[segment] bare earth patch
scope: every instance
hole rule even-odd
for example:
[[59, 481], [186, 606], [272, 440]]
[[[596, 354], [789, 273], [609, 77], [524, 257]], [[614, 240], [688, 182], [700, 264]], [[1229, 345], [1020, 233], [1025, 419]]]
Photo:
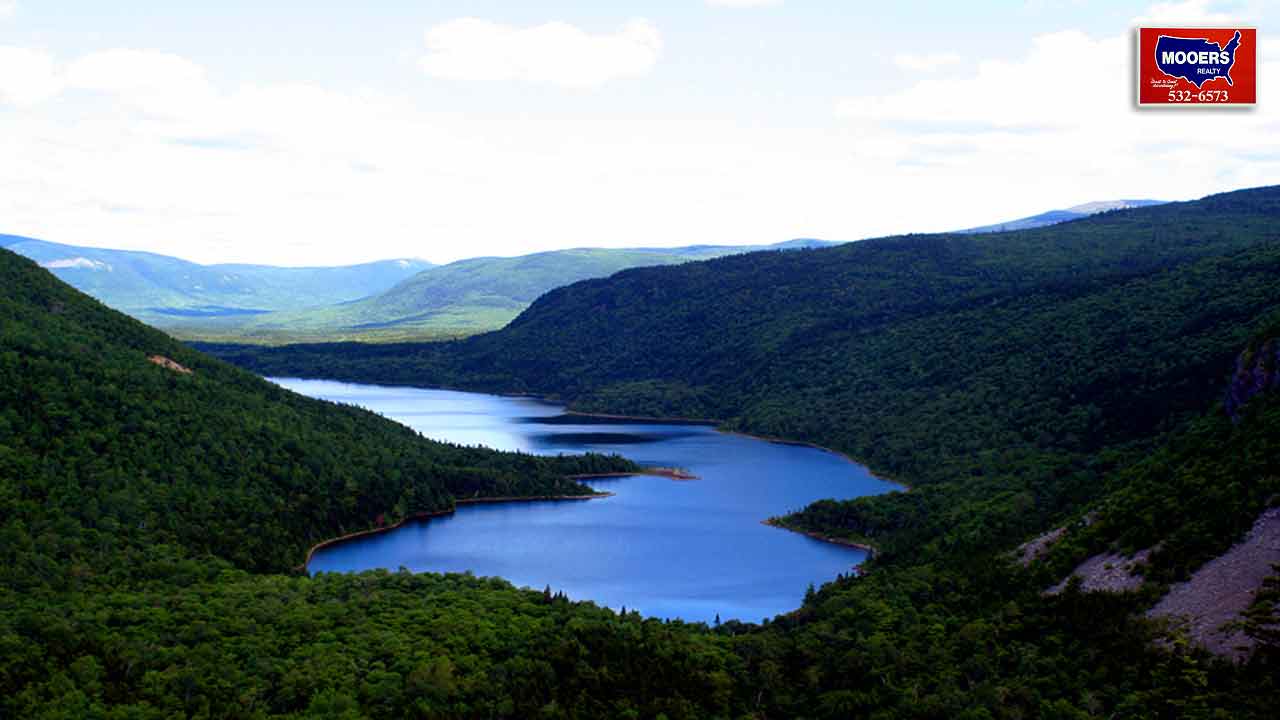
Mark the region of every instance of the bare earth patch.
[[153, 355], [148, 357], [149, 361], [161, 367], [183, 374], [192, 374], [191, 370], [171, 359], [160, 355]]
[[1066, 527], [1064, 526], [1049, 531], [1019, 546], [1015, 552], [1016, 560], [1024, 567], [1028, 567], [1032, 562], [1045, 554], [1051, 546], [1057, 542], [1066, 532]]
[[[1015, 559], [1024, 567], [1029, 567], [1031, 563], [1045, 555], [1053, 545], [1057, 543], [1066, 533], [1068, 526], [1062, 526], [1049, 531], [1019, 546], [1014, 552]], [[1095, 520], [1096, 516], [1095, 512], [1090, 512], [1080, 519], [1077, 524], [1081, 526], [1088, 526]]]
[[1248, 637], [1238, 632], [1222, 632], [1222, 625], [1240, 619], [1241, 614], [1252, 602], [1263, 581], [1274, 572], [1271, 565], [1280, 563], [1280, 508], [1271, 508], [1260, 516], [1245, 539], [1220, 556], [1206, 563], [1186, 582], [1175, 585], [1165, 597], [1146, 614], [1153, 618], [1168, 618], [1183, 625], [1192, 639], [1214, 653], [1239, 660], [1246, 658], [1254, 645]]
[[1063, 591], [1073, 576], [1081, 578], [1081, 590], [1088, 592], [1126, 592], [1136, 590], [1142, 585], [1144, 578], [1134, 572], [1138, 565], [1145, 563], [1151, 552], [1150, 548], [1136, 553], [1130, 557], [1112, 553], [1096, 555], [1084, 561], [1065, 579], [1047, 590], [1047, 594], [1054, 595]]

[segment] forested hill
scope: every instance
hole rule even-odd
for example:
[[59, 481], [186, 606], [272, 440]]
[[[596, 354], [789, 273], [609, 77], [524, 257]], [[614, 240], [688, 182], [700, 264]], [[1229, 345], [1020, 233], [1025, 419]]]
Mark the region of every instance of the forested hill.
[[561, 477], [596, 464], [618, 465], [607, 458], [545, 459], [467, 449], [424, 440], [409, 429], [362, 410], [304, 398], [200, 353], [73, 290], [28, 260], [0, 250], [0, 488], [7, 528], [37, 537], [57, 537], [53, 544], [3, 543], [4, 571], [11, 577], [40, 562], [73, 562], [82, 567], [77, 584], [131, 569], [121, 561], [149, 556], [161, 546], [190, 557], [213, 555], [247, 569], [283, 571], [299, 565], [314, 542], [416, 513], [450, 508], [456, 496], [582, 493], [584, 488]]
[[[538, 252], [520, 256], [469, 258], [424, 270], [364, 299], [317, 307], [304, 304], [270, 313], [232, 318], [194, 318], [181, 322], [165, 319], [161, 326], [184, 338], [223, 338], [256, 343], [283, 344], [293, 339], [392, 341], [396, 339], [429, 340], [467, 336], [503, 327], [546, 291], [584, 279], [604, 277], [627, 268], [674, 264], [747, 252], [764, 247], [695, 245], [671, 248], [580, 248]], [[768, 249], [795, 249], [837, 244], [815, 239], [797, 239], [773, 245]]]

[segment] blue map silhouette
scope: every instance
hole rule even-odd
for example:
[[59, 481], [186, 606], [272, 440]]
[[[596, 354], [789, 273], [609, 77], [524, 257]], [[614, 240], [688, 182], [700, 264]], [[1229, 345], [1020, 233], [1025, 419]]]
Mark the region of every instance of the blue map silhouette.
[[[1160, 35], [1155, 48], [1156, 67], [1169, 76], [1183, 78], [1201, 88], [1206, 81], [1225, 76], [1229, 85], [1234, 86], [1230, 73], [1235, 62], [1236, 52], [1241, 40], [1241, 33], [1237, 30], [1231, 41], [1224, 46], [1201, 39], [1176, 37]], [[1208, 63], [1200, 63], [1201, 53], [1207, 53]]]

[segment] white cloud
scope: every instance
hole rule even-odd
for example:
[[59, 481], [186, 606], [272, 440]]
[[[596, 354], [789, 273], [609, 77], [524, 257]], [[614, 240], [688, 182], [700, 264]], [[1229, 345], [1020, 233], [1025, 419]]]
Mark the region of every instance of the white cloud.
[[7, 104], [23, 107], [33, 106], [57, 94], [62, 88], [63, 84], [53, 57], [44, 51], [18, 47], [0, 46], [0, 106]]
[[[1015, 61], [987, 60], [975, 64], [976, 71], [966, 77], [924, 80], [892, 95], [848, 98], [838, 103], [838, 114], [861, 120], [884, 122], [971, 124], [1002, 128], [1070, 124], [1081, 118], [1098, 115], [1100, 108], [1115, 107], [1127, 108], [1124, 95], [1115, 94], [1124, 88], [1129, 72], [1125, 39], [1095, 40], [1077, 31], [1066, 31], [1034, 37], [1030, 54]], [[1070, 91], [1065, 93], [1063, 80], [1074, 77], [1097, 78], [1098, 83], [1069, 83]]]
[[526, 112], [459, 102], [453, 110], [405, 96], [300, 83], [230, 83], [187, 59], [150, 51], [114, 50], [58, 58], [30, 48], [0, 49], [0, 230], [74, 244], [151, 250], [197, 260], [329, 264], [414, 255], [440, 262], [475, 255], [510, 255], [568, 246], [626, 247], [691, 243], [761, 243], [804, 235], [841, 239], [977, 225], [1086, 201], [1135, 196], [1182, 199], [1226, 189], [1275, 183], [1280, 176], [1280, 117], [1267, 99], [1280, 97], [1280, 53], [1261, 52], [1262, 104], [1249, 112], [1138, 112], [1132, 108], [1132, 34], [1119, 28], [1108, 38], [1071, 31], [1044, 34], [1013, 54], [949, 67], [947, 83], [925, 75], [893, 92], [860, 91], [840, 102], [840, 114], [819, 122], [809, 115], [789, 129], [778, 122], [745, 123], [736, 106], [717, 113], [696, 111], [658, 99], [651, 113], [601, 102], [585, 113], [578, 98], [552, 92]]
[[1180, 2], [1161, 2], [1153, 4], [1144, 14], [1134, 19], [1134, 25], [1158, 26], [1162, 24], [1173, 25], [1200, 25], [1205, 26], [1226, 25], [1242, 21], [1241, 17], [1234, 13], [1215, 10], [1212, 6], [1216, 4], [1213, 0], [1184, 0]]
[[65, 72], [66, 88], [106, 93], [119, 101], [136, 107], [154, 115], [165, 117], [194, 114], [210, 103], [213, 93], [202, 67], [180, 56], [156, 51], [127, 49], [113, 49], [88, 54], [70, 63]]
[[[945, 80], [924, 78], [895, 93], [846, 97], [835, 106], [853, 136], [856, 161], [878, 169], [883, 190], [930, 198], [934, 230], [957, 225], [957, 218], [981, 219], [1044, 210], [1047, 202], [1063, 206], [1090, 200], [1136, 196], [1178, 199], [1197, 197], [1213, 190], [1273, 183], [1280, 177], [1280, 118], [1265, 104], [1246, 111], [1173, 112], [1135, 109], [1133, 96], [1132, 33], [1096, 37], [1068, 29], [1034, 37], [1030, 49], [1020, 57], [984, 60]], [[1216, 22], [1217, 14], [1209, 3], [1157, 4], [1148, 15], [1162, 22]], [[1258, 70], [1262, 98], [1280, 96], [1280, 64], [1272, 60]], [[984, 188], [980, 203], [975, 203], [972, 188]]]
[[783, 4], [784, 0], [705, 0], [706, 4], [713, 6], [740, 8], [775, 6]]
[[59, 63], [48, 52], [20, 47], [0, 47], [0, 104], [30, 107], [70, 90], [84, 90], [98, 92], [160, 114], [176, 112], [174, 106], [193, 104], [211, 93], [203, 68], [179, 56], [155, 51], [116, 49], [90, 53], [68, 63]]
[[136, 94], [147, 94], [184, 86], [201, 86], [206, 83], [204, 70], [194, 63], [179, 56], [166, 53], [128, 49], [115, 49], [87, 54], [69, 65], [67, 73], [69, 84], [75, 87], [127, 95]]
[[893, 57], [894, 64], [903, 69], [920, 72], [932, 72], [963, 61], [959, 54], [949, 53], [915, 54], [900, 53]]
[[420, 60], [420, 66], [428, 75], [442, 79], [491, 81], [516, 80], [578, 88], [598, 86], [613, 79], [646, 75], [656, 63], [662, 50], [661, 34], [652, 22], [635, 18], [615, 33], [591, 34], [563, 21], [522, 28], [475, 18], [461, 18], [433, 26], [426, 31], [425, 42], [429, 53]]
[[15, 14], [18, 6], [17, 0], [0, 0], [0, 21], [10, 18]]
[[204, 69], [183, 59], [147, 51], [115, 50], [62, 61], [36, 52], [53, 80], [39, 93], [23, 91], [22, 99], [63, 91], [61, 98], [0, 113], [0, 214], [6, 230], [74, 244], [151, 250], [205, 262], [230, 261], [318, 264], [416, 256], [444, 261], [477, 254], [516, 254], [572, 244], [631, 245], [708, 237], [727, 232], [712, 215], [658, 232], [648, 214], [633, 226], [618, 228], [616, 220], [636, 213], [635, 197], [672, 195], [672, 210], [693, 217], [710, 186], [732, 187], [748, 181], [731, 176], [749, 139], [731, 144], [720, 127], [698, 129], [686, 122], [653, 136], [653, 120], [627, 115], [615, 122], [576, 113], [534, 115], [430, 112], [407, 99], [366, 91], [341, 92], [308, 84], [254, 84], [223, 90], [206, 82]]

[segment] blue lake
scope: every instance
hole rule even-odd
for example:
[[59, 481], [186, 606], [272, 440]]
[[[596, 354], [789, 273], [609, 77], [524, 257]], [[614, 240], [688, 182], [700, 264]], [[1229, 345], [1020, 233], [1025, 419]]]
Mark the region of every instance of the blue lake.
[[797, 609], [809, 584], [819, 586], [863, 561], [864, 553], [761, 524], [763, 520], [823, 498], [854, 498], [898, 489], [840, 455], [814, 448], [770, 442], [695, 425], [548, 420], [561, 417], [564, 408], [536, 400], [449, 391], [277, 378], [272, 381], [304, 395], [363, 406], [442, 441], [543, 454], [594, 452], [621, 454], [645, 466], [685, 468], [700, 478], [689, 482], [648, 475], [594, 480], [589, 485], [615, 494], [611, 497], [581, 501], [550, 501], [461, 506], [450, 516], [411, 522], [395, 530], [342, 543], [317, 551], [308, 567], [311, 572], [344, 572], [378, 568], [500, 576], [518, 585], [564, 591], [570, 598], [665, 618], [710, 622], [716, 617], [754, 622]]

